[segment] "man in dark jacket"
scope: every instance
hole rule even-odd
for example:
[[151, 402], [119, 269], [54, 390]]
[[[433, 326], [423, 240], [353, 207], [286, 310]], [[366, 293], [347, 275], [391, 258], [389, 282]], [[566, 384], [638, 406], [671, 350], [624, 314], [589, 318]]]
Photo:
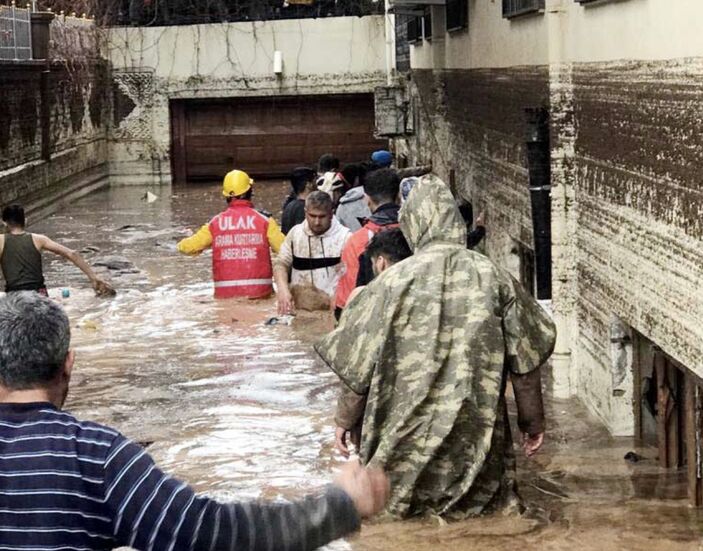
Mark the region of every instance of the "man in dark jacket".
[[305, 221], [305, 200], [311, 191], [314, 191], [316, 175], [315, 171], [306, 167], [300, 167], [293, 170], [290, 178], [292, 190], [284, 203], [282, 217], [282, 231], [285, 235], [295, 226]]

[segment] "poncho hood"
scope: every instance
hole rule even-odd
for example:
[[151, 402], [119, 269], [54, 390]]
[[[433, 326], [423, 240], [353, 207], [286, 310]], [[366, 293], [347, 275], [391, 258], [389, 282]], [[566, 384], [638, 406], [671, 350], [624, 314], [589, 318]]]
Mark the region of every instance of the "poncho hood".
[[439, 178], [432, 173], [421, 178], [418, 184], [412, 190], [400, 211], [399, 221], [401, 229], [412, 249], [417, 251], [430, 244], [439, 242], [452, 243], [466, 247], [466, 228], [453, 196], [446, 184]]

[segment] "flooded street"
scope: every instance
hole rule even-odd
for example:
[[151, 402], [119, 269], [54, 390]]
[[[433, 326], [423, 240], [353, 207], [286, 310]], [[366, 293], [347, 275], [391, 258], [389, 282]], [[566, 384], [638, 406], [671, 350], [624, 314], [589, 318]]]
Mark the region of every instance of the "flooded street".
[[[65, 262], [52, 260], [44, 266], [51, 295], [64, 303], [71, 318], [77, 361], [67, 408], [80, 417], [111, 425], [147, 447], [160, 466], [216, 499], [291, 498], [324, 485], [340, 460], [333, 448], [333, 412], [336, 396], [336, 377], [312, 354], [311, 343], [332, 327], [332, 316], [325, 313], [299, 315], [291, 326], [265, 324], [275, 313], [275, 301], [215, 301], [212, 297], [209, 253], [191, 259], [176, 253], [176, 241], [205, 223], [225, 206], [217, 185], [155, 191], [159, 199], [147, 204], [140, 189], [122, 188], [99, 191], [29, 228], [83, 252], [89, 262], [120, 266], [107, 272], [119, 294], [113, 299], [96, 299], [83, 274]], [[656, 450], [635, 448], [630, 439], [613, 439], [577, 401], [548, 401], [549, 433], [544, 451], [532, 462], [520, 461], [519, 479], [529, 509], [523, 517], [498, 516], [443, 526], [434, 521], [371, 524], [356, 539], [334, 544], [333, 549], [377, 550], [386, 549], [484, 549], [703, 550], [703, 515], [686, 506], [684, 474], [664, 472], [656, 466]], [[277, 214], [288, 188], [282, 182], [259, 183], [254, 203]], [[622, 458], [633, 449], [644, 458], [636, 464]], [[61, 299], [61, 289], [69, 289], [70, 297]]]

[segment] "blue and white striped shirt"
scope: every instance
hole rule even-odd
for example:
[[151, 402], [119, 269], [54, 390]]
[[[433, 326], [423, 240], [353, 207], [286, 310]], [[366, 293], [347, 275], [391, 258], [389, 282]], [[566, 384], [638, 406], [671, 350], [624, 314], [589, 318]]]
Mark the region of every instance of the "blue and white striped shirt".
[[114, 430], [97, 424], [81, 421], [47, 403], [0, 404], [0, 551], [75, 551], [109, 549], [126, 545], [141, 550], [293, 550], [314, 549], [358, 529], [360, 521], [351, 499], [340, 489], [331, 485], [323, 495], [291, 503], [239, 503], [223, 504], [195, 494], [186, 484], [168, 476], [158, 469], [146, 451]]

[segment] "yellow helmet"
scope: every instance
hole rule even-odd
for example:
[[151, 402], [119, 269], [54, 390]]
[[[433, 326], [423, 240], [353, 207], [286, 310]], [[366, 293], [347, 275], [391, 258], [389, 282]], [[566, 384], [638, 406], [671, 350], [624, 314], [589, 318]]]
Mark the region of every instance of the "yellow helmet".
[[233, 170], [226, 175], [223, 182], [223, 196], [228, 198], [230, 197], [243, 195], [252, 187], [253, 181], [248, 174], [240, 170]]

